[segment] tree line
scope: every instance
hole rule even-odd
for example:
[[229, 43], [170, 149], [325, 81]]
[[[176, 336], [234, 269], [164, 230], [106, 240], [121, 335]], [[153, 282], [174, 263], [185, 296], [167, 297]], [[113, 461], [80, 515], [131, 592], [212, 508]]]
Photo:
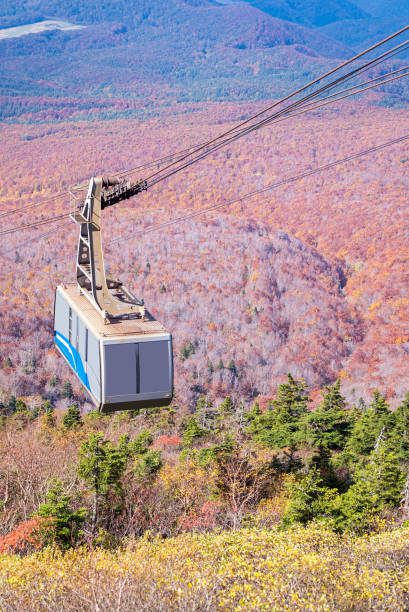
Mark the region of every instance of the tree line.
[[349, 407], [340, 390], [340, 381], [323, 389], [321, 401], [312, 409], [306, 383], [288, 374], [286, 382], [278, 386], [276, 397], [261, 408], [257, 400], [251, 408], [228, 397], [216, 406], [205, 394], [200, 397], [193, 412], [175, 404], [165, 409], [156, 409], [105, 416], [93, 411], [83, 415], [75, 402], [63, 413], [54, 410], [49, 400], [35, 410], [28, 409], [21, 397], [1, 405], [0, 508], [2, 531], [0, 550], [26, 551], [52, 541], [66, 549], [84, 542], [114, 547], [130, 535], [139, 537], [148, 531], [167, 537], [186, 531], [208, 531], [216, 528], [235, 529], [245, 526], [286, 529], [293, 525], [319, 522], [337, 532], [363, 533], [376, 531], [409, 520], [409, 392], [395, 411], [391, 410], [386, 398], [376, 390], [369, 405], [362, 400]]

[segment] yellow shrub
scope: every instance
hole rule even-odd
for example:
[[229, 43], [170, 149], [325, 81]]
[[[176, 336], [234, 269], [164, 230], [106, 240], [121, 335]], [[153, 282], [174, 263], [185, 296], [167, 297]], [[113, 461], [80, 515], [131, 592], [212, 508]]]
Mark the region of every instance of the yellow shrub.
[[78, 550], [65, 553], [48, 550], [22, 558], [15, 556], [0, 556], [0, 605], [2, 609], [47, 610], [210, 610], [249, 610], [328, 611], [407, 610], [409, 605], [409, 528], [358, 538], [337, 535], [318, 526], [312, 525], [306, 528], [297, 528], [287, 531], [250, 529], [212, 534], [185, 534], [165, 540], [148, 536], [137, 541], [130, 541], [125, 549], [119, 552]]

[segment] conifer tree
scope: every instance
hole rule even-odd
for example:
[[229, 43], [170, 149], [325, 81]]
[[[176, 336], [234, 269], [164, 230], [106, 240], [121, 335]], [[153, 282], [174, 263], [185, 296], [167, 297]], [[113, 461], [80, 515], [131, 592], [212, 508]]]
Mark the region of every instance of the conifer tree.
[[71, 399], [73, 396], [73, 390], [70, 381], [67, 380], [63, 382], [61, 392], [61, 397], [64, 398]]
[[40, 505], [37, 515], [46, 518], [52, 518], [54, 523], [55, 535], [55, 539], [58, 544], [64, 548], [68, 548], [74, 545], [82, 534], [81, 527], [86, 518], [87, 512], [86, 508], [80, 508], [75, 511], [72, 507], [72, 500], [71, 496], [64, 493], [61, 481], [57, 481], [49, 490], [46, 497], [46, 502]]
[[196, 405], [196, 410], [194, 415], [200, 427], [207, 431], [215, 430], [216, 426], [216, 413], [213, 407], [213, 404], [210, 400], [206, 395], [201, 395]]
[[319, 446], [316, 453], [310, 458], [309, 469], [315, 469], [319, 472], [323, 485], [330, 488], [336, 488], [340, 491], [344, 491], [347, 486], [343, 478], [338, 477], [334, 469], [331, 453], [327, 447], [323, 446]]
[[8, 399], [6, 406], [6, 411], [8, 414], [12, 414], [16, 411], [17, 401], [16, 397], [13, 395], [11, 395]]
[[190, 417], [184, 430], [182, 436], [183, 434], [184, 445], [190, 447], [194, 441], [198, 438], [202, 437], [205, 433], [203, 429], [199, 425], [194, 417]]
[[361, 533], [371, 528], [374, 517], [389, 507], [396, 507], [400, 504], [404, 482], [404, 476], [400, 468], [397, 456], [388, 450], [386, 444], [381, 444], [378, 449], [370, 454], [368, 463], [356, 471], [354, 478], [354, 483], [342, 497], [340, 508], [341, 516], [339, 523], [342, 527]]
[[27, 407], [25, 403], [22, 399], [17, 399], [15, 405], [15, 411], [18, 412], [22, 412], [27, 411]]
[[396, 453], [399, 460], [405, 462], [409, 462], [409, 391], [402, 402], [393, 414], [394, 420], [394, 426], [388, 438], [387, 444], [390, 449]]
[[346, 440], [351, 426], [351, 418], [345, 407], [345, 400], [340, 391], [340, 379], [333, 385], [325, 388], [326, 393], [321, 404], [312, 412], [306, 414], [305, 421], [305, 431], [306, 441], [311, 445], [319, 449], [334, 450], [341, 450], [344, 446]]
[[155, 475], [159, 471], [163, 464], [161, 454], [159, 450], [149, 450], [141, 456], [138, 460], [135, 465], [135, 470], [139, 477], [144, 480], [149, 479]]
[[298, 381], [288, 374], [286, 383], [279, 385], [277, 392], [276, 399], [271, 402], [269, 408], [265, 413], [255, 416], [248, 427], [248, 432], [258, 441], [272, 448], [283, 449], [289, 461], [289, 469], [294, 468], [298, 463], [295, 459], [295, 453], [303, 437], [303, 419], [307, 412], [308, 397], [306, 393], [306, 386], [304, 381]]
[[235, 406], [232, 400], [231, 400], [230, 396], [226, 396], [226, 397], [220, 405], [219, 410], [220, 413], [222, 417], [227, 417], [233, 415], [235, 411]]
[[53, 388], [57, 386], [59, 383], [60, 382], [58, 376], [54, 373], [51, 377], [49, 381], [49, 386]]
[[72, 429], [81, 425], [82, 425], [82, 421], [81, 414], [78, 405], [76, 403], [69, 407], [64, 415], [62, 420], [63, 426], [67, 429]]
[[377, 441], [380, 442], [380, 437], [387, 437], [392, 430], [394, 418], [388, 407], [385, 397], [381, 396], [380, 391], [375, 391], [373, 400], [368, 409], [355, 422], [345, 448], [343, 455], [348, 465], [352, 466], [357, 464], [362, 460], [366, 460], [369, 455], [375, 448]]
[[227, 367], [227, 369], [231, 371], [233, 375], [237, 377], [237, 369], [235, 363], [233, 359], [231, 359], [228, 364]]
[[127, 453], [131, 456], [136, 456], [145, 454], [149, 449], [153, 442], [153, 436], [149, 430], [144, 430], [136, 436], [134, 440], [129, 441], [129, 436], [125, 436], [121, 437], [120, 442], [120, 447]]
[[55, 427], [56, 423], [56, 419], [54, 411], [54, 409], [51, 405], [51, 404], [50, 400], [45, 400], [41, 410], [43, 411], [42, 422], [46, 429], [50, 429]]
[[79, 476], [89, 483], [94, 493], [93, 506], [91, 522], [91, 531], [92, 537], [95, 537], [96, 529], [100, 516], [100, 512], [101, 506], [107, 502], [108, 497], [111, 493], [123, 498], [123, 491], [121, 479], [126, 466], [126, 456], [121, 445], [117, 448], [109, 441], [103, 439], [103, 433], [95, 433], [90, 435], [88, 439], [81, 444], [79, 455], [78, 472]]
[[217, 430], [220, 432], [232, 431], [233, 429], [237, 429], [237, 419], [238, 415], [236, 413], [237, 410], [235, 405], [230, 396], [226, 396], [226, 397], [220, 405], [218, 409], [215, 413], [216, 418]]
[[285, 510], [282, 521], [283, 525], [286, 526], [296, 523], [306, 524], [315, 518], [327, 518], [332, 520], [333, 510], [336, 505], [336, 501], [338, 498], [338, 492], [325, 486], [319, 471], [313, 466], [306, 474], [290, 481], [288, 485], [288, 490], [290, 494], [290, 501]]

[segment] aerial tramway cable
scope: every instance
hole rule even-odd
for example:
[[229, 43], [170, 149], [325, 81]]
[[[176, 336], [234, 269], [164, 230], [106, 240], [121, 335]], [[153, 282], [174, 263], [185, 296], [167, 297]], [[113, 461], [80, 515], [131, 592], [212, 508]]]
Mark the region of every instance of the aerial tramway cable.
[[[176, 156], [190, 151], [189, 155], [195, 151], [212, 143], [226, 135], [237, 130], [244, 125], [298, 94], [356, 60], [362, 57], [408, 30], [409, 26], [408, 25], [396, 32], [368, 48], [362, 52], [312, 81], [266, 108], [262, 110], [230, 129], [211, 140], [183, 150], [175, 154]], [[409, 48], [409, 40], [407, 40], [375, 59], [370, 61], [370, 65], [366, 64], [358, 69], [356, 69], [363, 72], [379, 64]], [[137, 171], [141, 167], [135, 167], [121, 172], [113, 173], [114, 176], [125, 176]], [[341, 80], [348, 80], [354, 76], [345, 75]], [[175, 162], [182, 161], [182, 157]], [[156, 163], [152, 161], [152, 166]], [[329, 86], [335, 86], [330, 83]], [[303, 102], [302, 98], [299, 102]]]
[[[328, 93], [380, 60], [379, 57], [341, 77], [260, 121], [255, 120], [233, 129], [227, 136], [219, 137], [209, 146], [205, 145], [158, 171], [148, 180], [130, 181], [98, 176], [91, 178], [87, 197], [81, 210], [71, 214], [72, 218], [80, 226], [76, 262], [76, 283], [58, 285], [55, 292], [54, 313], [54, 341], [57, 351], [66, 359], [69, 366], [86, 389], [100, 412], [109, 413], [118, 410], [166, 406], [172, 402], [174, 389], [172, 336], [146, 309], [144, 301], [135, 297], [119, 280], [107, 275], [103, 258], [101, 227], [101, 210], [130, 198], [246, 134], [271, 124], [342, 98], [341, 92], [328, 97]], [[229, 201], [225, 201], [142, 230], [136, 234], [147, 234], [177, 223], [182, 223], [206, 213], [241, 202], [279, 186], [287, 185], [385, 147], [385, 143], [369, 149], [280, 180]], [[395, 73], [388, 78], [372, 79], [366, 84], [348, 87], [343, 97], [348, 97], [407, 75]], [[97, 348], [88, 356], [88, 335], [90, 331]], [[116, 240], [135, 240], [135, 233]], [[396, 143], [408, 139], [407, 135], [392, 141]], [[95, 322], [95, 311], [100, 315]], [[111, 328], [112, 321], [118, 324]], [[76, 329], [76, 338], [71, 334]], [[91, 367], [88, 371], [88, 357]]]
[[[107, 242], [107, 246], [111, 245], [121, 240], [126, 241], [137, 235], [144, 235], [191, 219], [221, 208], [225, 208], [234, 204], [276, 188], [307, 178], [353, 160], [384, 149], [408, 140], [409, 134], [397, 138], [356, 153], [330, 163], [319, 166], [315, 168], [270, 184], [264, 187], [231, 200], [213, 205], [161, 223], [152, 225], [143, 230], [135, 232], [128, 236], [117, 238]], [[34, 238], [27, 240], [22, 246], [51, 234], [57, 229], [61, 229], [67, 225], [62, 224], [52, 230]], [[56, 263], [65, 260], [65, 256], [52, 260]], [[13, 248], [0, 254], [4, 256], [16, 249]]]
[[[246, 134], [262, 127], [280, 122], [292, 117], [299, 116], [305, 113], [319, 108], [326, 105], [363, 92], [409, 75], [409, 71], [407, 73], [379, 82], [367, 87], [363, 87], [364, 83], [337, 93], [342, 94], [346, 91], [359, 87], [363, 88], [358, 91], [351, 92], [346, 95], [340, 95], [330, 100], [326, 99], [319, 105], [320, 99], [314, 103], [300, 107], [302, 109], [299, 113], [294, 112], [283, 115], [279, 115], [272, 120], [270, 120], [259, 127], [252, 129], [247, 128]], [[194, 158], [186, 161], [183, 165], [172, 169], [163, 176], [159, 176], [148, 183], [148, 186], [152, 186], [161, 181], [175, 174], [181, 170], [206, 157], [210, 154], [237, 140], [242, 134], [232, 136], [227, 142], [224, 141], [216, 145], [209, 151], [205, 151], [198, 155]], [[367, 82], [371, 83], [373, 80]]]
[[268, 191], [283, 186], [287, 185], [330, 169], [353, 160], [384, 149], [399, 143], [409, 140], [409, 133], [400, 137], [355, 153], [348, 156], [289, 177], [285, 178], [243, 195], [237, 198], [217, 204], [195, 211], [174, 219], [150, 226], [143, 230], [132, 233], [132, 235], [113, 239], [106, 244], [109, 245], [119, 241], [128, 240], [132, 238], [136, 235], [144, 235], [182, 222], [221, 208], [227, 207]]
[[[186, 155], [186, 157], [193, 155], [208, 146], [209, 146], [236, 131], [267, 112], [285, 102], [331, 75], [389, 41], [408, 30], [409, 26], [405, 27], [334, 68], [271, 105], [213, 139], [200, 145], [197, 149]], [[351, 78], [376, 62], [382, 61], [386, 61], [388, 54], [393, 52], [407, 50], [409, 41], [405, 41], [392, 49], [385, 52], [380, 56], [355, 69], [346, 75], [344, 75], [306, 96], [295, 102], [285, 109], [281, 109], [278, 113], [282, 113], [295, 106], [301, 104], [305, 101], [327, 89], [341, 83], [344, 80]], [[266, 118], [256, 124], [250, 126], [239, 133], [240, 136], [244, 135], [248, 130], [253, 131], [253, 129], [263, 125], [270, 118]], [[186, 158], [182, 158], [145, 179], [148, 180], [156, 176], [158, 172], [162, 172]], [[272, 117], [277, 116], [274, 113]]]

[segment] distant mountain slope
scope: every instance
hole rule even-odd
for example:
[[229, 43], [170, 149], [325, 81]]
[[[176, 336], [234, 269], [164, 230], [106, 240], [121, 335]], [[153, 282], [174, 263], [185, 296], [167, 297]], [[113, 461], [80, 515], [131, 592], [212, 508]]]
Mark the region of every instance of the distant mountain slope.
[[[198, 44], [225, 44], [239, 48], [269, 48], [280, 45], [303, 44], [324, 57], [342, 57], [348, 54], [348, 49], [338, 42], [317, 31], [275, 18], [263, 11], [263, 7], [257, 7], [246, 4], [221, 5], [214, 0], [171, 0], [153, 3], [148, 0], [114, 0], [102, 4], [96, 0], [63, 0], [57, 3], [47, 0], [24, 1], [18, 8], [7, 0], [3, 0], [1, 10], [3, 24], [17, 20], [25, 22], [53, 17], [63, 18], [84, 24], [122, 24], [128, 40], [140, 40], [141, 36], [156, 42], [159, 38], [164, 46], [180, 41], [179, 36], [185, 42], [187, 52], [197, 51]], [[104, 46], [104, 39], [99, 42]]]
[[369, 16], [366, 12], [357, 6], [357, 2], [353, 3], [348, 0], [327, 0], [323, 3], [322, 0], [247, 0], [249, 4], [275, 17], [309, 26], [322, 26], [342, 20], [349, 19], [361, 19]]
[[[46, 0], [23, 1], [20, 6], [4, 0], [1, 5], [3, 26], [51, 18], [60, 19], [88, 26], [80, 31], [51, 31], [0, 41], [0, 51], [3, 61], [0, 66], [0, 94], [5, 96], [0, 118], [9, 119], [55, 106], [56, 98], [74, 98], [70, 104], [72, 111], [79, 107], [90, 112], [89, 118], [104, 118], [116, 116], [101, 110], [100, 104], [111, 106], [114, 99], [126, 98], [125, 107], [134, 107], [134, 100], [142, 101], [148, 112], [169, 103], [190, 101], [271, 99], [287, 93], [327, 67], [330, 61], [349, 56], [352, 52], [349, 48], [320, 31], [273, 17], [248, 4], [222, 5], [214, 0], [173, 0], [158, 2], [143, 0], [117, 0], [101, 3], [96, 0], [63, 0], [57, 3]], [[154, 105], [146, 103], [149, 98], [155, 101]]]
[[370, 15], [379, 19], [386, 20], [393, 18], [409, 18], [409, 4], [407, 0], [354, 0], [356, 5], [362, 10]]
[[367, 13], [367, 17], [363, 20], [349, 17], [337, 23], [329, 23], [320, 30], [349, 46], [366, 46], [409, 24], [409, 2], [406, 0], [354, 0], [360, 9]]
[[304, 45], [317, 54], [329, 58], [345, 57], [350, 53], [349, 49], [323, 34], [305, 27], [266, 15], [250, 6], [236, 4], [219, 8], [215, 7], [203, 10], [184, 10], [177, 18], [177, 22], [184, 31], [185, 40], [191, 40], [193, 46], [194, 39], [198, 38], [208, 43], [223, 44], [240, 49], [253, 48], [272, 48], [277, 46]]
[[[23, 115], [46, 111], [42, 119], [50, 119], [48, 109], [61, 106], [57, 99], [65, 98], [64, 108], [71, 107], [69, 113], [50, 112], [52, 116], [73, 117], [79, 108], [88, 113], [87, 118], [100, 119], [134, 115], [159, 112], [174, 103], [210, 100], [252, 100], [277, 98], [289, 93], [340, 60], [352, 56], [355, 49], [362, 49], [367, 42], [397, 28], [387, 20], [387, 11], [382, 12], [382, 17], [369, 17], [364, 8], [372, 9], [375, 0], [360, 0], [360, 4], [346, 0], [329, 0], [326, 4], [316, 0], [249, 0], [243, 3], [226, 0], [84, 0], [23, 0], [19, 3], [9, 0], [0, 0], [0, 27], [12, 26], [48, 19], [59, 19], [88, 26], [80, 31], [50, 31], [0, 41], [0, 95], [5, 96], [0, 113], [0, 120], [12, 120]], [[111, 108], [120, 105], [122, 115]]]

